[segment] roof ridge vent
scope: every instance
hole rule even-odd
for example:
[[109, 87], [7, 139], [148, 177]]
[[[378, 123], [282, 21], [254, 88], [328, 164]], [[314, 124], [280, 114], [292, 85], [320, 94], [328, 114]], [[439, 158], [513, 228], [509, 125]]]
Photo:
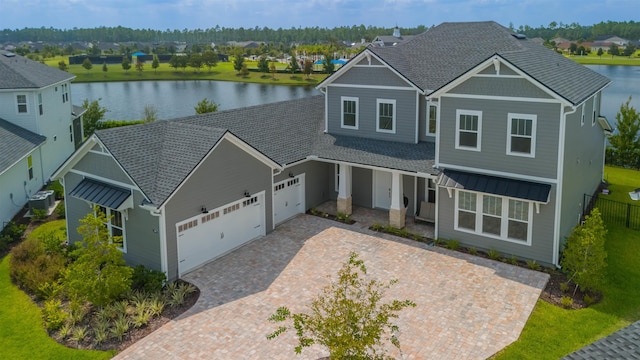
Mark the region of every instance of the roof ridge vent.
[[511, 35], [517, 39], [522, 40], [523, 40], [527, 38], [525, 34], [515, 33]]
[[11, 52], [7, 52], [3, 54], [6, 57], [15, 57], [16, 55], [16, 54]]

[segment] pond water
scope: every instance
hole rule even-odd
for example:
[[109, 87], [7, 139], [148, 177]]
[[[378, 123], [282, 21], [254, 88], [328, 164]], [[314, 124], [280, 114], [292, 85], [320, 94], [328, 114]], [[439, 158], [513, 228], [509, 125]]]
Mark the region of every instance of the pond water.
[[[306, 97], [321, 94], [314, 87], [287, 86], [230, 82], [207, 80], [187, 81], [154, 81], [79, 83], [72, 84], [73, 102], [78, 105], [86, 98], [92, 101], [99, 99], [102, 106], [108, 109], [105, 119], [128, 120], [142, 119], [145, 105], [151, 105], [155, 108], [160, 119], [171, 119], [195, 114], [194, 106], [205, 97], [219, 104], [219, 110], [224, 110]], [[640, 111], [640, 66], [624, 66], [588, 65], [587, 67], [610, 78], [613, 83], [603, 91], [601, 114], [607, 117], [612, 125], [615, 124], [615, 117], [622, 103], [632, 96], [632, 105]]]

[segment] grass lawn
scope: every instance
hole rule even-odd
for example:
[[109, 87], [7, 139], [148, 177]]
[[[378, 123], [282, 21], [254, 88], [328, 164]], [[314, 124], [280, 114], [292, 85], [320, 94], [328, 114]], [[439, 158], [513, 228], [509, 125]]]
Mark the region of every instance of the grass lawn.
[[[591, 307], [579, 310], [565, 310], [539, 300], [522, 333], [519, 340], [495, 356], [495, 359], [558, 359], [598, 339], [606, 336], [640, 319], [640, 232], [621, 227], [609, 226], [606, 247], [608, 255], [607, 283], [603, 289], [603, 301]], [[627, 188], [632, 187], [640, 187], [640, 172], [631, 170], [609, 167], [605, 167], [605, 173], [613, 195], [621, 193], [619, 201], [630, 201]]]
[[[103, 64], [93, 64], [92, 69], [86, 70], [80, 65], [69, 65], [68, 72], [77, 76], [74, 82], [92, 82], [125, 81], [166, 80], [211, 80], [258, 83], [285, 85], [291, 85], [314, 86], [321, 82], [328, 74], [312, 74], [308, 80], [302, 73], [297, 73], [293, 76], [286, 73], [267, 74], [251, 71], [247, 77], [239, 76], [233, 68], [233, 62], [220, 62], [209, 70], [206, 66], [197, 71], [190, 67], [174, 69], [166, 63], [159, 64], [159, 68], [155, 70], [151, 68], [151, 62], [146, 62], [142, 72], [138, 72], [133, 63], [130, 70], [125, 72], [120, 64], [108, 64], [106, 74], [103, 70]], [[45, 64], [58, 68], [59, 60], [64, 60], [68, 65], [68, 57], [56, 57], [45, 60]], [[245, 61], [249, 69], [257, 68], [257, 62]], [[286, 64], [277, 63], [276, 67], [280, 72], [286, 68]]]
[[615, 65], [636, 66], [640, 66], [640, 57], [638, 57], [638, 52], [631, 57], [621, 56], [617, 56], [613, 57], [607, 54], [603, 54], [601, 57], [596, 54], [591, 54], [583, 56], [575, 55], [567, 57], [581, 64], [588, 65]]
[[[59, 344], [48, 336], [43, 326], [40, 309], [32, 302], [30, 298], [12, 283], [9, 276], [9, 256], [5, 256], [0, 262], [0, 349], [1, 357], [7, 359], [110, 359], [115, 354], [107, 352], [79, 350], [71, 349]], [[44, 224], [31, 233], [29, 237], [37, 237], [41, 234], [53, 231], [64, 236], [64, 219]]]

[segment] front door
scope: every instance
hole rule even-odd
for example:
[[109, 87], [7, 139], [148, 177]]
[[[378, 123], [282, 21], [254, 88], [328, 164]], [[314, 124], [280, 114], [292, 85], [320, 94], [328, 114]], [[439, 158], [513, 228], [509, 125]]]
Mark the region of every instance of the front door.
[[378, 171], [374, 171], [374, 208], [390, 209], [391, 203], [392, 174], [390, 172]]

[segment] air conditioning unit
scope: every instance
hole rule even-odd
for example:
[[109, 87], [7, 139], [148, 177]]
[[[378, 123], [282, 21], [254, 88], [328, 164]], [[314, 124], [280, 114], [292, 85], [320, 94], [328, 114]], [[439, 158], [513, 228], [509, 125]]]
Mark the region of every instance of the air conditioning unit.
[[39, 191], [37, 192], [29, 198], [29, 209], [47, 210], [52, 206], [53, 206], [55, 202], [54, 191], [50, 190], [45, 191]]

